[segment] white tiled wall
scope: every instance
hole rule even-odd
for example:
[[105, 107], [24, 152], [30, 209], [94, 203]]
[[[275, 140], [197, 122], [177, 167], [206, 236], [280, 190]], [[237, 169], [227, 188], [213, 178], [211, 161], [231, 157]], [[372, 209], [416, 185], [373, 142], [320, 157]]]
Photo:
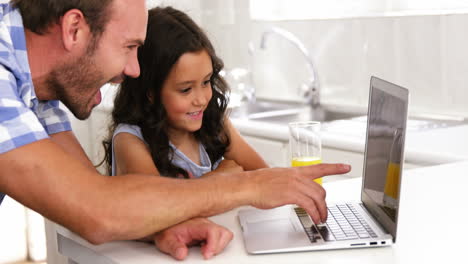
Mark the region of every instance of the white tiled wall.
[[[158, 6], [172, 6], [190, 14], [191, 17], [197, 22], [201, 20], [202, 11], [201, 13], [202, 8], [200, 6], [202, 0], [146, 0], [146, 4], [148, 8], [152, 8]], [[223, 0], [224, 3], [225, 0]]]
[[[258, 47], [261, 34], [264, 30], [273, 25], [281, 27], [293, 33], [304, 42], [315, 62], [322, 89], [322, 101], [362, 105], [367, 104], [368, 89], [370, 76], [375, 75], [409, 88], [411, 92], [411, 112], [418, 112], [468, 116], [468, 37], [468, 14], [353, 18], [300, 21], [284, 21], [276, 22], [250, 21], [249, 14], [248, 0], [240, 0], [235, 3], [234, 24], [220, 24], [207, 18], [204, 14], [223, 14], [224, 10], [209, 1], [201, 1], [203, 9], [202, 16], [202, 26], [207, 31], [224, 62], [227, 68], [242, 67], [254, 69], [254, 79], [259, 97], [291, 98], [295, 96], [297, 87], [306, 77], [305, 64], [293, 46], [274, 37], [268, 40], [266, 51], [258, 51]], [[257, 49], [254, 57], [249, 56], [247, 50], [248, 40], [253, 40]]]
[[441, 25], [439, 16], [426, 17], [397, 18], [395, 19], [395, 34], [397, 53], [396, 51], [397, 61], [394, 70], [396, 73], [397, 81], [402, 85], [411, 89], [412, 95], [411, 99], [413, 107], [432, 109], [430, 108], [443, 109], [446, 104], [446, 97], [442, 81], [443, 74], [442, 53]]
[[443, 16], [442, 21], [444, 30], [442, 36], [445, 41], [444, 46], [445, 67], [446, 67], [444, 75], [447, 89], [449, 95], [449, 99], [454, 111], [467, 114], [468, 86], [468, 33], [466, 29], [468, 24], [468, 15], [453, 15], [451, 16]]

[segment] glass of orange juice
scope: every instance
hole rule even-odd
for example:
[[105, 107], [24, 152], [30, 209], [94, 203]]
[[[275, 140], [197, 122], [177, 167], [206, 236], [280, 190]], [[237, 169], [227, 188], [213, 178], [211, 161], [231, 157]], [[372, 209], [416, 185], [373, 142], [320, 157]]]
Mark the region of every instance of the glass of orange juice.
[[[314, 121], [307, 121], [303, 122], [292, 122], [288, 124], [289, 130], [289, 142], [291, 158], [291, 166], [293, 167], [311, 165], [319, 164], [322, 162], [321, 147], [320, 122]], [[313, 180], [322, 185], [322, 178]]]

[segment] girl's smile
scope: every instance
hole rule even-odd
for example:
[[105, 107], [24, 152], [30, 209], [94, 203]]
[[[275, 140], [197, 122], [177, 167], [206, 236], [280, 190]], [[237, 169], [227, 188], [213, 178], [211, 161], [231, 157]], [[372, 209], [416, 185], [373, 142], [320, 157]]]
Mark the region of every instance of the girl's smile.
[[199, 110], [201, 111], [192, 112], [186, 113], [190, 116], [188, 117], [194, 120], [202, 120], [203, 116], [203, 111]]

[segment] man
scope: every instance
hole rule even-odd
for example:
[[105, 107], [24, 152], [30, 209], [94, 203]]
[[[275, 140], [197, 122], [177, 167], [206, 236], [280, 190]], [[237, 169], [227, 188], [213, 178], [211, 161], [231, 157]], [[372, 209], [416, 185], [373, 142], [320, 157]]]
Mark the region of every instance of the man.
[[[145, 41], [147, 14], [144, 0], [68, 0], [14, 0], [10, 3], [0, 0], [0, 191], [48, 218], [68, 228], [94, 244], [115, 240], [153, 237], [160, 249], [182, 260], [187, 254], [186, 245], [199, 240], [207, 240], [202, 253], [208, 258], [222, 250], [233, 236], [229, 231], [203, 218], [247, 204], [260, 208], [271, 208], [286, 204], [297, 204], [305, 208], [315, 222], [325, 221], [326, 217], [325, 191], [311, 180], [326, 175], [349, 172], [349, 165], [322, 165], [287, 169], [279, 168], [237, 173], [222, 173], [190, 181], [134, 174], [130, 177], [103, 177], [94, 168], [71, 131], [67, 117], [58, 107], [58, 101], [63, 102], [78, 119], [86, 119], [101, 99], [99, 88], [107, 82], [120, 83], [125, 76], [138, 77], [137, 48]], [[170, 191], [177, 186], [179, 192]]]

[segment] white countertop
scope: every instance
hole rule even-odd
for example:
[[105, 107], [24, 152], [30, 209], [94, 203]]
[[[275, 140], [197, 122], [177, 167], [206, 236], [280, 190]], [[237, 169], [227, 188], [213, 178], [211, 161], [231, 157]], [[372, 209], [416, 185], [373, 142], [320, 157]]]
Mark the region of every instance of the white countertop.
[[[415, 130], [411, 129], [411, 122], [409, 122], [407, 134], [405, 154], [407, 162], [424, 165], [433, 165], [459, 161], [468, 160], [468, 125], [464, 125], [424, 130]], [[322, 143], [324, 147], [333, 148], [362, 153], [364, 152], [365, 136], [366, 123], [339, 121], [323, 127], [322, 138]], [[288, 141], [288, 131], [287, 126], [264, 122], [232, 118], [231, 120], [240, 132], [244, 134], [249, 135], [286, 142]]]
[[[361, 264], [372, 263], [461, 263], [466, 257], [466, 250], [465, 241], [468, 234], [465, 209], [467, 200], [464, 194], [468, 185], [468, 178], [465, 173], [468, 169], [468, 162], [463, 162], [432, 167], [428, 167], [405, 171], [402, 180], [400, 210], [397, 243], [389, 247], [293, 253], [289, 253], [258, 255], [250, 255], [245, 252], [240, 226], [237, 219], [237, 209], [211, 218], [215, 222], [225, 226], [234, 232], [234, 239], [221, 254], [208, 261], [203, 260], [198, 247], [191, 248], [186, 263], [323, 263], [357, 263]], [[63, 228], [58, 228], [58, 235], [59, 251], [70, 259], [71, 263], [118, 264], [181, 263], [155, 249], [153, 245], [139, 242], [123, 241], [108, 243], [98, 246], [91, 245], [73, 233]], [[323, 184], [327, 191], [327, 198], [328, 202], [339, 201], [359, 200], [359, 194], [361, 179], [356, 178], [348, 180], [339, 181]]]

